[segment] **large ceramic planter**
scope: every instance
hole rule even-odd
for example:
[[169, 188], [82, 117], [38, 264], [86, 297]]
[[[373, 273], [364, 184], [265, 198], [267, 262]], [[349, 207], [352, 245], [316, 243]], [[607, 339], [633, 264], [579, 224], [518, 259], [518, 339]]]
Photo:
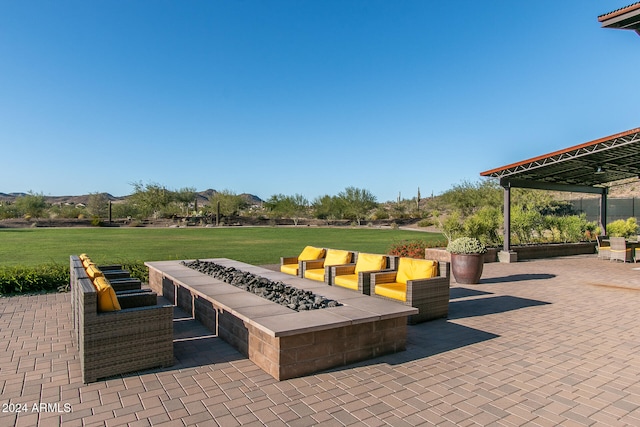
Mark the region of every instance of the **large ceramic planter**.
[[478, 284], [482, 274], [484, 262], [484, 254], [459, 254], [451, 253], [451, 265], [453, 276], [458, 284]]

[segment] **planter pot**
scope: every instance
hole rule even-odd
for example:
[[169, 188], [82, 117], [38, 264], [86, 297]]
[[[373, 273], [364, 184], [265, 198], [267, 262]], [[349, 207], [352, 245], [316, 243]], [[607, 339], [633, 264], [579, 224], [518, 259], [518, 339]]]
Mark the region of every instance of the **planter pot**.
[[484, 254], [455, 254], [451, 253], [451, 265], [452, 273], [457, 283], [462, 284], [478, 284], [482, 274], [484, 261]]

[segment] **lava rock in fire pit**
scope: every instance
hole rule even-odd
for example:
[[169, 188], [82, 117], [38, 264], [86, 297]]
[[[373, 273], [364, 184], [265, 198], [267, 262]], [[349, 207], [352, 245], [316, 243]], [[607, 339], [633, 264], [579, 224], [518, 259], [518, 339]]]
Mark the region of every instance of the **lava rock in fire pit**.
[[311, 292], [298, 289], [280, 282], [274, 282], [268, 279], [248, 272], [244, 272], [233, 267], [227, 267], [208, 261], [195, 260], [190, 262], [182, 261], [182, 264], [199, 272], [210, 275], [220, 280], [244, 290], [255, 294], [264, 298], [297, 311], [336, 307], [341, 305], [339, 302], [322, 297]]

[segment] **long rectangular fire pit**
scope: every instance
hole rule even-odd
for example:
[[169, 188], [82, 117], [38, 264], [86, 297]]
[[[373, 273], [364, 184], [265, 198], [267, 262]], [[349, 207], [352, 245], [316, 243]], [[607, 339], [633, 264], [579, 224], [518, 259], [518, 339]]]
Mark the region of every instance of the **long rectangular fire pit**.
[[407, 316], [417, 313], [417, 309], [339, 288], [228, 259], [218, 258], [206, 261], [248, 272], [338, 301], [341, 306], [305, 311], [295, 311], [185, 266], [181, 261], [148, 262], [150, 287], [182, 308], [276, 379], [282, 380], [301, 376], [394, 352], [402, 351], [406, 348]]

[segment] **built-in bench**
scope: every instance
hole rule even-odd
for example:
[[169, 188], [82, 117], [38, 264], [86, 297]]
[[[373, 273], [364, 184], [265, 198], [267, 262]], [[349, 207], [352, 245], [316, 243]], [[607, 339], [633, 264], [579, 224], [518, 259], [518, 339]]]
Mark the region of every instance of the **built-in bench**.
[[417, 309], [315, 281], [301, 278], [232, 260], [220, 258], [207, 260], [228, 267], [232, 267], [338, 301], [341, 305], [337, 307], [305, 311], [295, 311], [185, 266], [178, 261], [145, 262], [149, 270], [149, 284], [152, 289], [182, 308], [276, 379], [281, 380], [297, 377], [395, 352], [405, 350], [407, 333], [407, 317], [418, 313]]
[[[72, 255], [70, 259], [70, 279], [72, 312], [75, 332], [74, 337], [79, 348], [83, 383], [89, 383], [105, 377], [156, 367], [165, 367], [173, 365], [173, 305], [158, 305], [156, 293], [140, 289], [139, 279], [126, 282], [120, 269], [111, 285], [114, 289], [118, 288], [117, 280], [121, 280], [125, 285], [115, 293], [120, 310], [99, 312], [98, 292], [79, 257]], [[134, 287], [137, 282], [138, 288]]]

